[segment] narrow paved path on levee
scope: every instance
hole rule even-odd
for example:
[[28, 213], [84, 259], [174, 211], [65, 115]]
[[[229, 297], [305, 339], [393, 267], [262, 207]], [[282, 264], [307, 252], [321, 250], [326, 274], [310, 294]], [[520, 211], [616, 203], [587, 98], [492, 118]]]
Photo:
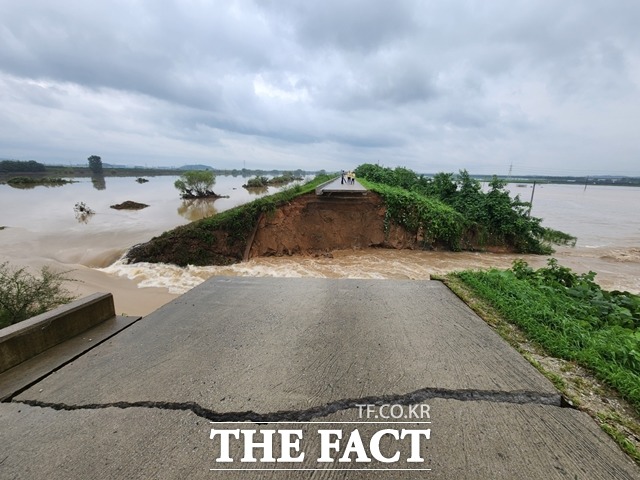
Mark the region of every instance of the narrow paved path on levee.
[[344, 193], [364, 193], [368, 190], [363, 186], [356, 180], [353, 181], [353, 183], [347, 183], [346, 175], [343, 183], [340, 176], [338, 177], [331, 182], [324, 185], [321, 189], [323, 195], [337, 194]]
[[[148, 316], [0, 406], [0, 478], [38, 479], [216, 479], [220, 478], [463, 479], [639, 479], [640, 471], [586, 414], [563, 406], [555, 388], [441, 283], [433, 281], [219, 278], [210, 280]], [[273, 456], [285, 462], [241, 462], [246, 452], [242, 434], [255, 429], [254, 442], [263, 442], [267, 430], [275, 431]], [[229, 462], [215, 461], [223, 457], [220, 431], [227, 431]], [[289, 435], [285, 454], [302, 462], [286, 461], [282, 451], [282, 435]], [[248, 449], [261, 459], [265, 448]], [[331, 461], [320, 462], [324, 448]]]

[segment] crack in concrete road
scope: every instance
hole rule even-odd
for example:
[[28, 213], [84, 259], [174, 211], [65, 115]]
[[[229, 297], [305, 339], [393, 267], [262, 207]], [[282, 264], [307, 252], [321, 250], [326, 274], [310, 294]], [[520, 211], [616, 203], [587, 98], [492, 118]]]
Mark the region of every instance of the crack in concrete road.
[[304, 410], [285, 410], [267, 413], [258, 413], [253, 411], [237, 412], [217, 412], [193, 402], [156, 402], [152, 401], [116, 402], [101, 404], [68, 405], [61, 403], [52, 403], [35, 400], [13, 400], [12, 403], [19, 403], [31, 406], [67, 411], [78, 410], [89, 410], [111, 408], [146, 408], [168, 410], [190, 411], [200, 417], [213, 422], [250, 422], [257, 423], [281, 421], [307, 421], [329, 415], [341, 411], [358, 408], [359, 405], [374, 405], [379, 406], [387, 404], [409, 405], [418, 404], [430, 399], [450, 399], [462, 401], [480, 401], [501, 403], [550, 405], [560, 407], [570, 407], [560, 394], [552, 394], [527, 391], [515, 391], [511, 392], [484, 390], [455, 390], [436, 388], [424, 388], [405, 394], [374, 396], [369, 396], [356, 399], [344, 399]]

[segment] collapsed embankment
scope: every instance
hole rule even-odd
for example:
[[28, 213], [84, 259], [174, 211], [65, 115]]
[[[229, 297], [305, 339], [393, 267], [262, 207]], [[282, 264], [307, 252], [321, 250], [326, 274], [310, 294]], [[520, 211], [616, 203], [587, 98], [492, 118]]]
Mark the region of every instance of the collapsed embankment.
[[215, 225], [205, 219], [170, 231], [143, 244], [133, 247], [126, 256], [130, 262], [160, 262], [181, 265], [226, 265], [258, 256], [302, 254], [322, 254], [338, 249], [377, 247], [398, 248], [419, 248], [420, 239], [400, 226], [392, 224], [385, 228], [385, 203], [379, 195], [369, 192], [366, 196], [348, 197], [325, 197], [309, 193], [298, 196], [283, 204], [267, 211], [259, 212], [252, 223], [251, 218], [235, 219]]
[[255, 235], [248, 252], [248, 257], [304, 253], [320, 253], [340, 249], [373, 247], [404, 248], [415, 248], [417, 244], [416, 236], [410, 234], [402, 227], [392, 224], [386, 233], [384, 223], [386, 207], [381, 197], [371, 191], [367, 196], [349, 197], [327, 197], [310, 194], [299, 197], [275, 211], [273, 215], [263, 215], [259, 220]]
[[259, 256], [303, 254], [322, 254], [338, 249], [365, 248], [370, 247], [466, 250], [487, 249], [505, 252], [516, 251], [512, 239], [478, 234], [477, 227], [458, 212], [436, 199], [431, 199], [399, 189], [380, 188], [380, 194], [370, 190], [365, 195], [317, 196], [314, 189], [330, 177], [317, 177], [313, 181], [255, 201], [211, 217], [176, 228], [130, 250], [127, 255], [128, 262], [172, 263], [179, 266], [227, 265]]

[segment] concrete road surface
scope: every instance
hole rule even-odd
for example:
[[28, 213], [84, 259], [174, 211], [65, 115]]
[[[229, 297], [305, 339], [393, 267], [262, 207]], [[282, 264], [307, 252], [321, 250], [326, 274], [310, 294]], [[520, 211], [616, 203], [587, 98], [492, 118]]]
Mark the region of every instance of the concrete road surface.
[[344, 183], [342, 182], [341, 177], [338, 177], [331, 182], [327, 184], [321, 189], [323, 194], [342, 193], [363, 193], [368, 190], [363, 186], [356, 179], [352, 185], [348, 183], [345, 175]]
[[561, 397], [551, 384], [500, 338], [441, 283], [428, 281], [218, 278], [210, 280], [143, 319], [0, 406], [0, 478], [50, 479], [189, 478], [323, 478], [530, 479], [584, 478], [639, 479], [640, 471], [586, 414], [562, 406]]

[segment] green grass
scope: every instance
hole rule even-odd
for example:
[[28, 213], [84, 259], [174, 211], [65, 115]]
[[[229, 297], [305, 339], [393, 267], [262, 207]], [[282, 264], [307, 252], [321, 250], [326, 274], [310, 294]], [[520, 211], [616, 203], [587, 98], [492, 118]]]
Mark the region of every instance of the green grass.
[[466, 223], [463, 216], [451, 207], [436, 199], [427, 197], [405, 189], [372, 182], [360, 179], [360, 183], [368, 189], [378, 194], [383, 198], [386, 207], [385, 222], [385, 228], [388, 232], [389, 223], [392, 221], [400, 225], [413, 234], [421, 233], [423, 237], [423, 246], [428, 247], [438, 244], [443, 244], [452, 250], [456, 251], [460, 250], [461, 240]]
[[605, 422], [600, 425], [605, 432], [615, 439], [619, 446], [640, 466], [640, 454], [633, 444], [622, 434], [615, 428]]
[[640, 296], [618, 291], [608, 292], [601, 289], [594, 281], [594, 273], [578, 275], [551, 259], [548, 267], [534, 270], [522, 261], [516, 261], [511, 270], [467, 271], [452, 274], [493, 307], [506, 319], [520, 328], [532, 340], [556, 357], [576, 362], [594, 373], [596, 377], [615, 389], [640, 412]]

